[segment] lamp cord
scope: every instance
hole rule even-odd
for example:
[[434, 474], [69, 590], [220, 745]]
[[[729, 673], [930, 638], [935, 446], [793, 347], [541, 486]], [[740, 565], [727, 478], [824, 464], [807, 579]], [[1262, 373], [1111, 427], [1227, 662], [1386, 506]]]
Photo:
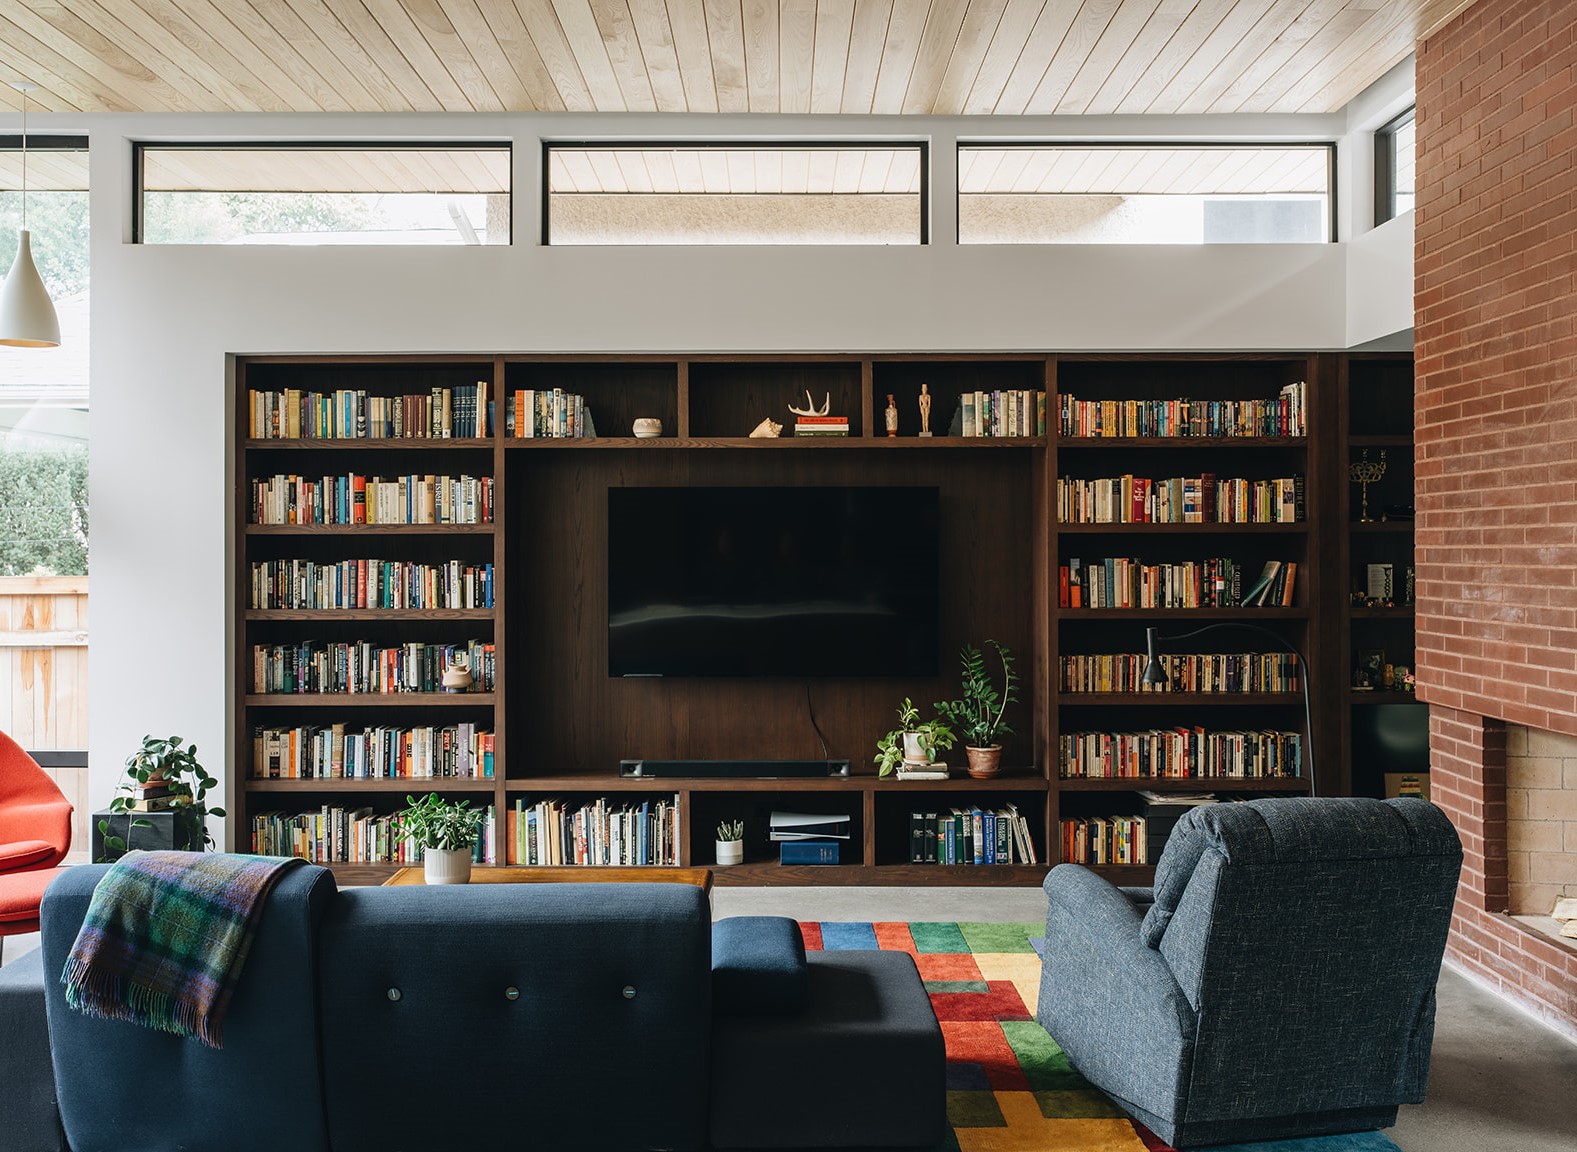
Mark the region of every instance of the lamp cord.
[[805, 682], [805, 691], [808, 715], [812, 726], [820, 741], [824, 760], [830, 760], [830, 756], [825, 738], [816, 719], [812, 698], [810, 681]]
[[1315, 773], [1315, 739], [1312, 722], [1308, 661], [1297, 645], [1280, 634], [1261, 625], [1242, 621], [1223, 621], [1186, 632], [1165, 636], [1155, 633], [1156, 640], [1169, 642], [1189, 639], [1207, 633], [1225, 629], [1240, 629], [1256, 632], [1271, 638], [1296, 657], [1299, 665], [1298, 681], [1300, 686], [1305, 717], [1305, 733], [1308, 767], [1307, 777], [1311, 798], [1318, 795]]
[[27, 229], [27, 106], [27, 90], [19, 89], [21, 97], [21, 139], [22, 145], [21, 168], [21, 229], [24, 233]]

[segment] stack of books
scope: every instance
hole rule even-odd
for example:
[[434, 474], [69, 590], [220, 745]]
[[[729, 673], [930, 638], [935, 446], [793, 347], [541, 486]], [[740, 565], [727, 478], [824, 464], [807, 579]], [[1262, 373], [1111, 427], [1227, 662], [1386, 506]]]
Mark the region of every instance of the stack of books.
[[840, 860], [840, 843], [850, 838], [850, 817], [839, 814], [820, 815], [773, 811], [770, 816], [769, 839], [779, 845], [781, 864], [838, 864]]
[[797, 418], [794, 432], [795, 436], [836, 436], [847, 437], [850, 430], [848, 416], [815, 415], [807, 416], [802, 415]]
[[174, 795], [166, 779], [161, 777], [146, 783], [135, 785], [132, 791], [130, 810], [137, 812], [155, 812], [168, 810], [173, 806]]

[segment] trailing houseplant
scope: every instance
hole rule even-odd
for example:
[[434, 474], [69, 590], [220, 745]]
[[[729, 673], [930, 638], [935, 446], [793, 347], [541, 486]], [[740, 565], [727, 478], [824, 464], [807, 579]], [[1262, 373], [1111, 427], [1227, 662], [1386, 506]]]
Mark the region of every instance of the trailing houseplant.
[[435, 793], [426, 793], [420, 801], [407, 795], [408, 807], [400, 813], [402, 831], [423, 853], [425, 883], [430, 884], [455, 884], [469, 881], [475, 846], [481, 832], [486, 813], [480, 809], [471, 809], [467, 800], [447, 801]]
[[[175, 824], [173, 842], [178, 847], [201, 851], [215, 843], [206, 823], [208, 816], [225, 817], [224, 808], [207, 806], [207, 793], [220, 782], [208, 773], [198, 760], [196, 743], [185, 744], [179, 735], [164, 739], [145, 735], [139, 747], [125, 761], [126, 772], [107, 808], [112, 817], [98, 821], [103, 848], [100, 862], [114, 861], [127, 852], [133, 829], [151, 827], [151, 822], [137, 813], [152, 810], [172, 812]], [[117, 830], [115, 816], [127, 817]]]
[[961, 652], [962, 671], [961, 698], [938, 702], [935, 706], [939, 714], [956, 726], [964, 739], [969, 773], [973, 778], [995, 777], [1000, 769], [1001, 748], [998, 737], [1015, 733], [1005, 721], [1006, 708], [1017, 701], [1016, 688], [1018, 677], [1014, 670], [1015, 659], [1008, 647], [988, 638], [986, 643], [996, 650], [1002, 669], [1002, 685], [1000, 692], [986, 669], [986, 659], [982, 651], [968, 644]]
[[879, 768], [878, 776], [886, 777], [902, 764], [925, 765], [933, 762], [937, 751], [950, 749], [955, 746], [956, 741], [953, 731], [942, 718], [920, 721], [920, 710], [907, 696], [897, 710], [900, 727], [887, 733], [877, 742], [877, 753], [873, 759]]

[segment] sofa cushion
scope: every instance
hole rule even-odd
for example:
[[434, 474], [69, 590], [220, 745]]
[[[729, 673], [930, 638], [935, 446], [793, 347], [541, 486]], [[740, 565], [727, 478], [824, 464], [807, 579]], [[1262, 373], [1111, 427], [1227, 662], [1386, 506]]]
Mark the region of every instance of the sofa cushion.
[[912, 957], [898, 951], [834, 951], [809, 955], [810, 1001], [805, 1012], [776, 1016], [715, 1018], [712, 1025], [711, 1136], [714, 1148], [933, 1148], [944, 1136], [946, 1101], [946, 1060], [941, 1029]]
[[[335, 1152], [482, 1149], [697, 1149], [705, 1146], [710, 984], [710, 911], [705, 891], [689, 884], [488, 884], [367, 888], [344, 890], [325, 919], [319, 968], [322, 1009], [322, 1048], [331, 1144]], [[411, 1077], [393, 1068], [419, 1068], [422, 1106], [411, 1106]]]
[[768, 1015], [803, 1011], [808, 1002], [810, 983], [802, 934], [797, 921], [784, 917], [729, 917], [713, 924], [712, 945], [712, 979], [714, 1012], [721, 1015]]

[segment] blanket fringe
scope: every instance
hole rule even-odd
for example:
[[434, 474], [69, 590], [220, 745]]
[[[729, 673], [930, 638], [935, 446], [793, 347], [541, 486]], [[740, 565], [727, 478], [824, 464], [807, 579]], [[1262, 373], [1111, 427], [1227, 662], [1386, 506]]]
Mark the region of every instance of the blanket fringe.
[[133, 982], [81, 960], [69, 959], [61, 977], [68, 1006], [92, 1017], [129, 1022], [184, 1037], [194, 1036], [211, 1047], [220, 1048], [221, 1042], [218, 1030], [197, 1006]]

